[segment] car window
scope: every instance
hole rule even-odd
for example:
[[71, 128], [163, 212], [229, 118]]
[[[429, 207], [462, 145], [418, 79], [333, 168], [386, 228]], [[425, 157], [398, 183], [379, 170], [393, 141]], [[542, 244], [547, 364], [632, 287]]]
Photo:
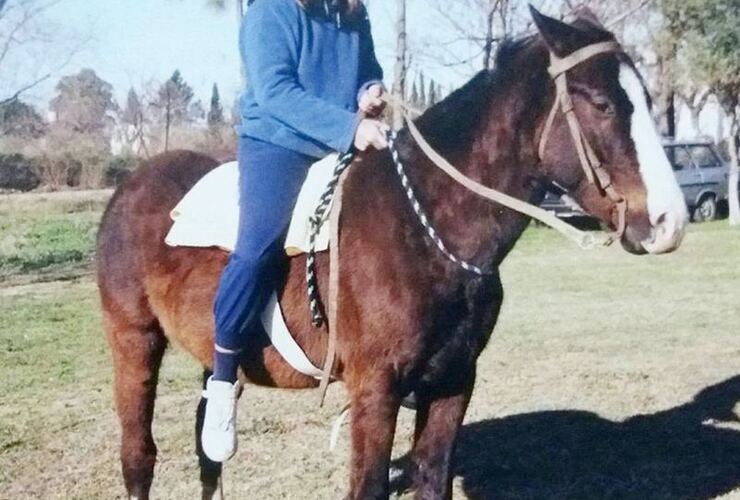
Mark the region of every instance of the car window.
[[665, 148], [666, 154], [672, 166], [674, 171], [679, 171], [692, 168], [693, 164], [689, 153], [684, 146], [666, 146]]
[[701, 168], [716, 167], [720, 165], [720, 164], [713, 150], [708, 146], [701, 145], [703, 146], [690, 146], [690, 152], [695, 164]]

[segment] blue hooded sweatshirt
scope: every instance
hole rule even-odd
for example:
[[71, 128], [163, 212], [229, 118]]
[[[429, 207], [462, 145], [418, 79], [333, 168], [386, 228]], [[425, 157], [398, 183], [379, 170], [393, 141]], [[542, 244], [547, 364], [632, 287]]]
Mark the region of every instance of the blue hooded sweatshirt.
[[238, 128], [239, 134], [251, 137], [318, 158], [324, 157], [332, 151], [345, 152], [350, 150], [361, 117], [358, 111], [358, 99], [369, 86], [382, 80], [382, 70], [376, 59], [369, 21], [363, 5], [357, 13], [345, 16], [339, 13], [336, 0], [316, 1], [312, 7], [304, 8], [295, 0], [254, 0], [247, 12], [241, 31], [240, 47], [246, 70], [247, 88], [241, 99], [242, 124]]

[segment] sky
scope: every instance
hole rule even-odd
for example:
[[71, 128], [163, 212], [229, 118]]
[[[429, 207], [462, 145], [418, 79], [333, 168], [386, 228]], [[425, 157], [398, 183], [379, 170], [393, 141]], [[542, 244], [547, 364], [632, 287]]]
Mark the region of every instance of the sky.
[[[218, 83], [224, 105], [228, 110], [241, 90], [237, 19], [232, 0], [227, 0], [227, 9], [217, 10], [206, 6], [206, 0], [48, 0], [56, 3], [47, 13], [41, 25], [56, 43], [43, 45], [43, 49], [18, 52], [15, 60], [5, 62], [5, 67], [0, 66], [0, 96], [54, 67], [66, 59], [71, 47], [82, 46], [63, 68], [23, 97], [42, 110], [48, 109], [48, 102], [54, 95], [54, 86], [61, 76], [75, 73], [83, 68], [93, 68], [99, 76], [113, 85], [117, 102], [123, 104], [130, 87], [140, 90], [155, 87], [178, 69], [206, 107], [210, 99], [212, 84]], [[409, 0], [409, 28], [412, 53], [411, 73], [422, 72], [442, 85], [445, 91], [460, 85], [474, 74], [473, 64], [480, 64], [476, 56], [469, 65], [451, 66], [444, 64], [454, 58], [469, 59], [471, 46], [452, 41], [457, 37], [451, 27], [451, 20], [459, 24], [461, 19], [472, 26], [481, 21], [459, 9], [466, 4], [442, 0]], [[378, 57], [385, 71], [387, 86], [392, 83], [395, 42], [394, 29], [395, 0], [364, 0], [369, 10]], [[514, 3], [520, 19], [529, 19], [524, 0]], [[435, 2], [445, 7], [442, 17], [431, 7]], [[550, 1], [541, 1], [546, 12], [553, 9]], [[682, 135], [694, 132], [683, 127]], [[13, 66], [18, 71], [8, 71]]]
[[[197, 97], [207, 104], [213, 83], [218, 83], [222, 97], [228, 105], [240, 92], [237, 16], [230, 2], [225, 10], [217, 10], [206, 6], [206, 0], [59, 0], [58, 4], [48, 12], [47, 18], [58, 34], [60, 53], [47, 56], [58, 59], [64, 46], [76, 46], [79, 40], [86, 40], [81, 49], [61, 71], [26, 97], [43, 109], [53, 95], [53, 88], [61, 75], [74, 73], [85, 67], [93, 68], [101, 78], [113, 84], [119, 104], [123, 102], [130, 87], [138, 89], [164, 81], [177, 69], [194, 89]], [[369, 0], [368, 4], [378, 56], [385, 71], [387, 84], [391, 83], [394, 47], [393, 0]], [[468, 74], [446, 70], [437, 72], [436, 79], [447, 88], [463, 82]], [[412, 11], [408, 17], [415, 19], [423, 18]], [[48, 55], [40, 54], [35, 57], [41, 60]], [[435, 76], [433, 67], [427, 73]], [[33, 71], [27, 66], [26, 72]]]

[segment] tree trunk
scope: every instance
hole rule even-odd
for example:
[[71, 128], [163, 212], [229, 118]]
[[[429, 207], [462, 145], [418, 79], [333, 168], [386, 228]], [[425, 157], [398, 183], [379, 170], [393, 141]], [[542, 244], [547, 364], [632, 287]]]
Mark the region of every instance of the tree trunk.
[[[241, 27], [245, 12], [244, 7], [244, 0], [235, 0], [236, 7], [237, 25], [238, 35], [241, 31]], [[246, 70], [243, 59], [240, 57], [240, 79], [242, 84], [241, 88], [244, 89], [246, 86]]]
[[165, 141], [164, 152], [168, 152], [169, 148], [170, 131], [171, 125], [171, 110], [169, 102], [167, 106], [165, 118]]
[[701, 136], [700, 118], [700, 114], [702, 109], [697, 106], [690, 107], [692, 128], [696, 136]]
[[672, 89], [668, 94], [667, 98], [666, 113], [666, 132], [669, 137], [676, 137], [676, 118], [675, 93]]
[[740, 203], [738, 191], [738, 182], [740, 179], [740, 163], [738, 159], [738, 149], [740, 146], [740, 126], [738, 113], [733, 110], [731, 117], [732, 121], [731, 128], [731, 133], [728, 142], [728, 148], [731, 161], [730, 169], [728, 193], [729, 207], [729, 219], [730, 225], [735, 226], [740, 225]]
[[[396, 35], [397, 36], [396, 57], [394, 71], [394, 81], [392, 89], [392, 95], [401, 101], [405, 99], [407, 69], [407, 42], [406, 19], [406, 12], [407, 0], [397, 0], [397, 6]], [[396, 129], [402, 128], [403, 124], [403, 111], [398, 106], [394, 106], [393, 120], [393, 124]]]
[[494, 39], [494, 23], [497, 0], [489, 0], [490, 5], [487, 15], [487, 29], [484, 47], [484, 70], [490, 70], [492, 62]]
[[701, 136], [701, 129], [700, 116], [711, 94], [708, 89], [697, 95], [696, 93], [686, 97], [685, 102], [690, 111], [692, 127], [696, 136]]

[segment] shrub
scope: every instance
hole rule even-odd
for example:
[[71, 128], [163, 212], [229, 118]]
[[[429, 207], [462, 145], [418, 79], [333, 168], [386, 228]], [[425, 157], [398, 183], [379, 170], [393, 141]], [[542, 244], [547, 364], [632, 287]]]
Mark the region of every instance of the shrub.
[[113, 187], [119, 185], [133, 172], [138, 163], [137, 157], [130, 155], [118, 155], [110, 158], [105, 167], [104, 174], [104, 183], [106, 186]]
[[38, 187], [41, 181], [36, 172], [34, 161], [20, 154], [0, 155], [0, 190], [25, 191], [29, 191]]

